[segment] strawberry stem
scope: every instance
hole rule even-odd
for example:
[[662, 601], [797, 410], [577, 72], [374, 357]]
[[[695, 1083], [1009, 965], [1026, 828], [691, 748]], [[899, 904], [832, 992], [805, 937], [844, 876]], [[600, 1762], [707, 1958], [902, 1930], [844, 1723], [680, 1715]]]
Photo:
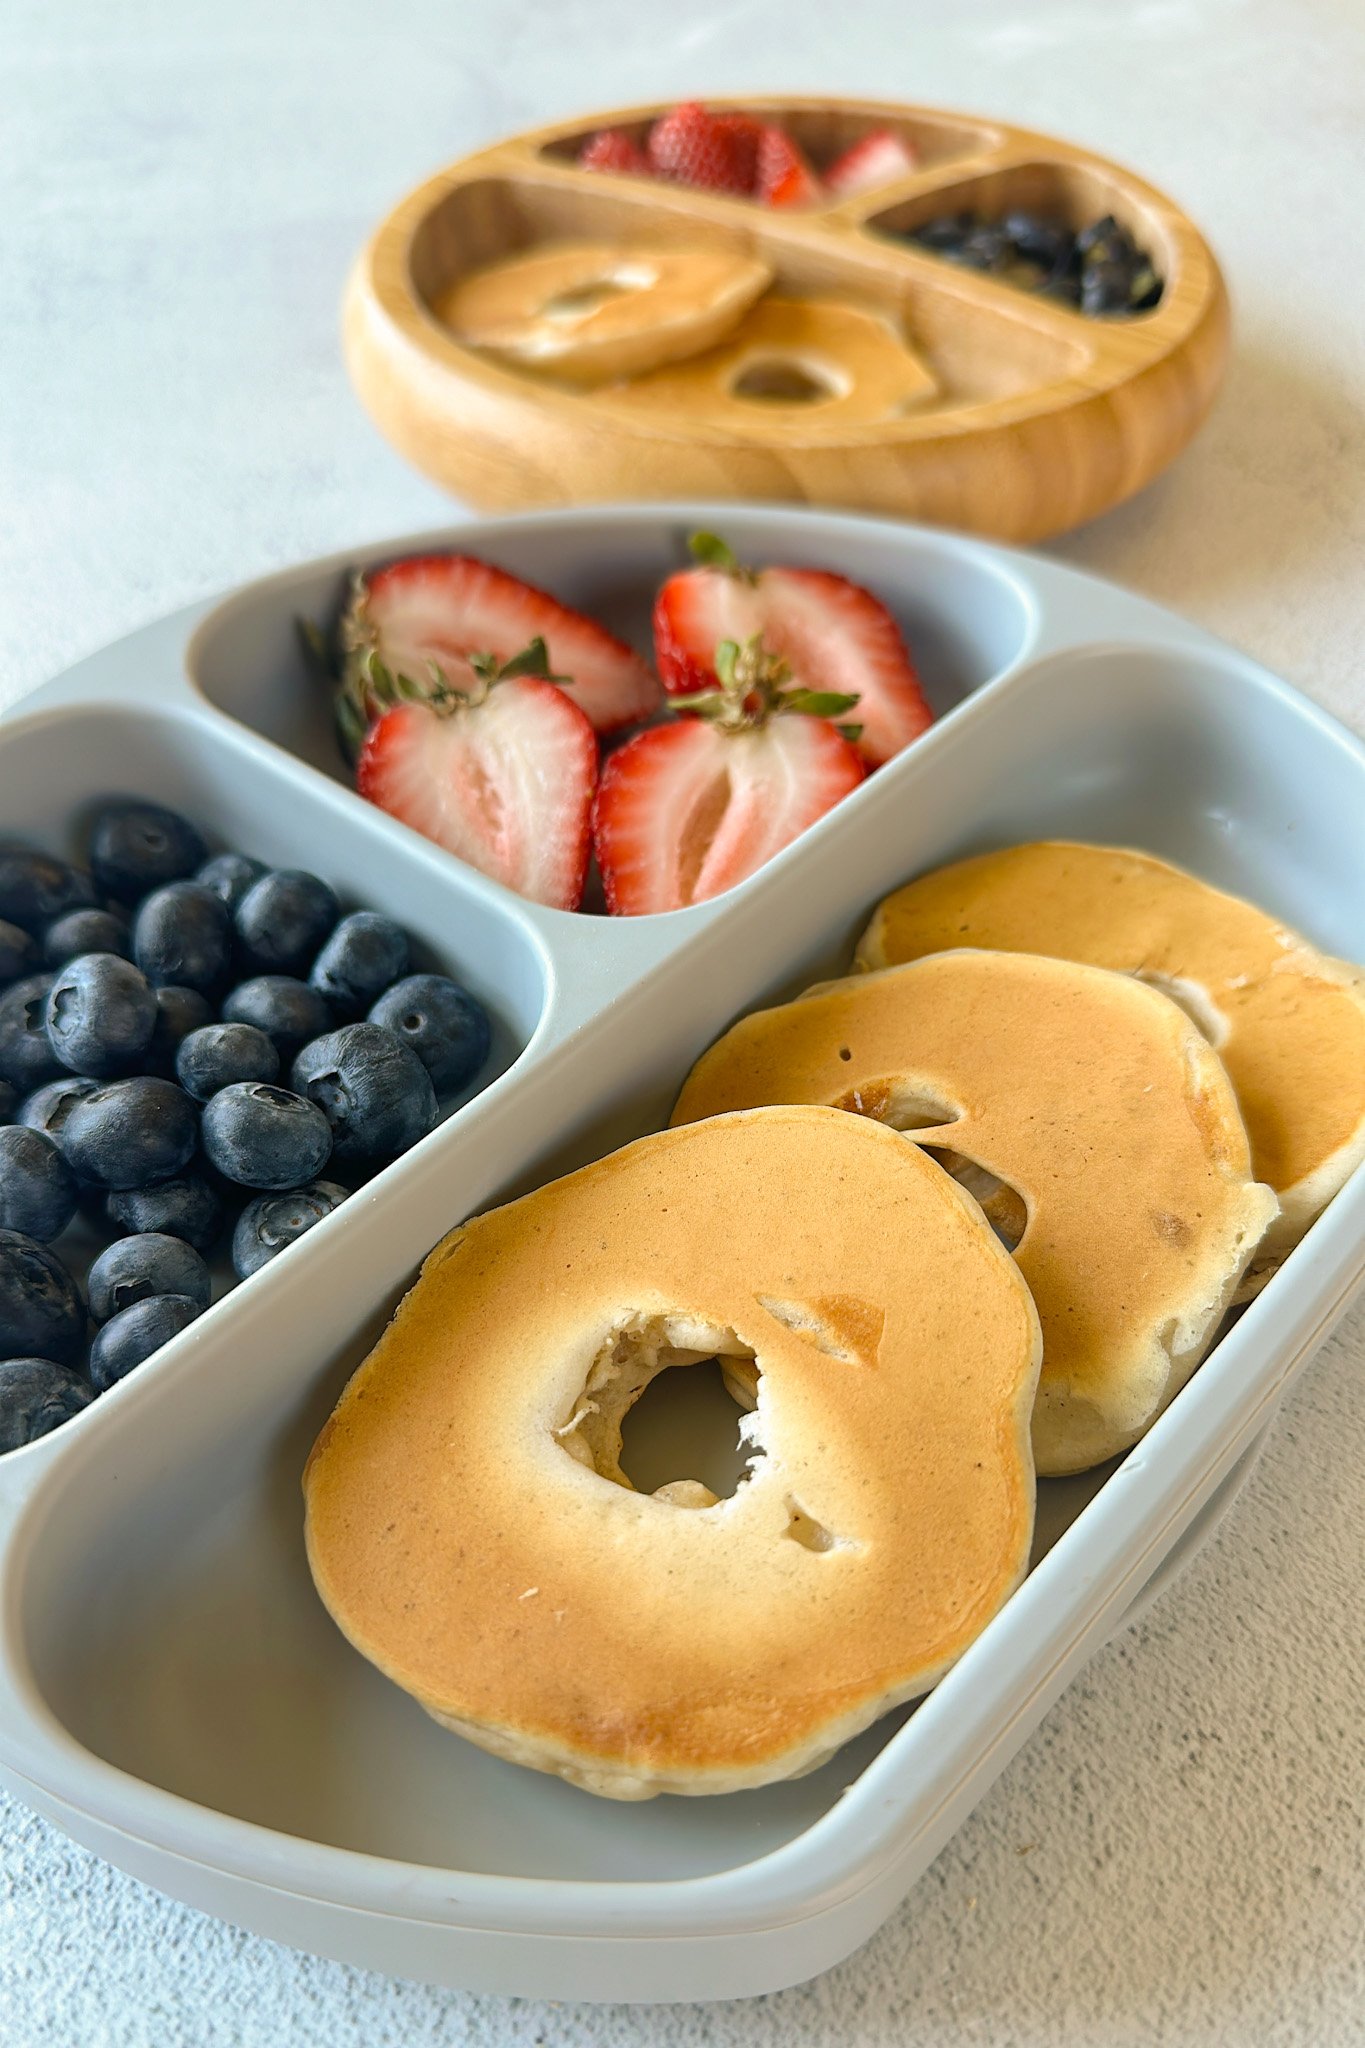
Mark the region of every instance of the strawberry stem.
[[755, 573], [744, 566], [727, 543], [717, 535], [704, 531], [698, 531], [691, 536], [689, 543], [690, 552], [699, 565], [716, 569], [749, 582], [756, 581]]
[[718, 688], [673, 696], [669, 702], [674, 711], [693, 711], [728, 732], [760, 729], [773, 714], [792, 713], [832, 719], [856, 706], [859, 695], [784, 687], [791, 679], [786, 659], [765, 648], [760, 634], [741, 644], [729, 639], [718, 643], [714, 659]]

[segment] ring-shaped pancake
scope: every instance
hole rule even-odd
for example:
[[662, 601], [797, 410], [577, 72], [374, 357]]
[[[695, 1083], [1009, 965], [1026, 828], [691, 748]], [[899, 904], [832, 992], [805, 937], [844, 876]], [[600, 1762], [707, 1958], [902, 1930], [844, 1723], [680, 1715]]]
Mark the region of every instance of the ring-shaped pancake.
[[824, 985], [796, 1001], [742, 1018], [697, 1062], [675, 1107], [674, 1125], [768, 1102], [822, 1103], [891, 1123], [918, 1144], [948, 1148], [1022, 1196], [1028, 1221], [1014, 1254], [1037, 1303], [1045, 1345], [1032, 1437], [1038, 1472], [1050, 1475], [1085, 1470], [1136, 1442], [1202, 1357], [1278, 1205], [1252, 1177], [1247, 1139], [1227, 1075], [1205, 1040], [1175, 1002], [1130, 977], [1051, 958], [962, 950]]
[[[445, 1724], [498, 1754], [616, 1798], [731, 1791], [808, 1771], [889, 1707], [925, 1692], [995, 1613], [1026, 1570], [1035, 1501], [1028, 1428], [1041, 1349], [1036, 1314], [1019, 1274], [966, 1195], [895, 1133], [827, 1109], [778, 1107], [656, 1134], [458, 1229], [440, 1245], [319, 1436], [305, 1474], [308, 1557], [321, 1598], [353, 1644]], [[621, 1415], [655, 1372], [718, 1353], [757, 1386], [754, 1463], [732, 1498], [716, 1501], [686, 1476], [652, 1496], [633, 1491], [618, 1469]]]

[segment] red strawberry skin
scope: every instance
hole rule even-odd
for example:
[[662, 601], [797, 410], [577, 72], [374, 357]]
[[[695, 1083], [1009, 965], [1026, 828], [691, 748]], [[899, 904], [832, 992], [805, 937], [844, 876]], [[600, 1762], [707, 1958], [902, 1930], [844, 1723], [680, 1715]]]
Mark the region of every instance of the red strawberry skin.
[[756, 190], [761, 201], [770, 207], [796, 209], [819, 204], [824, 195], [819, 180], [792, 138], [779, 125], [771, 124], [762, 128], [757, 159]]
[[825, 171], [825, 185], [832, 196], [842, 199], [887, 183], [918, 168], [918, 157], [913, 147], [887, 128], [871, 132], [845, 150]]
[[859, 784], [865, 772], [860, 756], [828, 720], [783, 712], [758, 729], [729, 733], [703, 718], [686, 718], [639, 733], [609, 757], [604, 766], [593, 809], [593, 838], [608, 908], [616, 915], [639, 915], [678, 909], [712, 898], [746, 879]]
[[505, 663], [537, 637], [545, 639], [553, 672], [571, 677], [565, 693], [584, 711], [595, 730], [605, 734], [642, 721], [657, 709], [662, 693], [646, 662], [598, 623], [541, 590], [478, 558], [453, 554], [409, 557], [368, 575], [361, 584], [364, 626], [387, 669], [425, 683], [434, 661], [457, 689], [468, 689], [474, 679], [465, 656], [486, 652]]
[[528, 899], [564, 910], [576, 910], [582, 898], [588, 861], [592, 801], [596, 784], [597, 742], [587, 718], [561, 687], [534, 678], [510, 677], [494, 683], [484, 700], [444, 713], [420, 702], [405, 702], [386, 712], [369, 729], [356, 767], [358, 793], [420, 834]]
[[716, 687], [715, 649], [723, 639], [744, 643], [760, 635], [767, 650], [788, 660], [795, 687], [857, 695], [858, 703], [841, 717], [863, 728], [856, 746], [869, 766], [879, 766], [921, 734], [933, 717], [895, 619], [869, 591], [840, 576], [819, 570], [770, 568], [749, 579], [706, 566], [675, 573], [659, 590], [654, 613], [654, 638], [659, 674], [669, 694], [690, 694]]
[[625, 130], [611, 128], [598, 131], [587, 140], [578, 153], [577, 162], [582, 168], [626, 174], [650, 175], [651, 166], [643, 150]]
[[704, 189], [746, 196], [753, 190], [755, 146], [746, 128], [736, 128], [736, 117], [711, 115], [699, 101], [688, 101], [679, 104], [652, 124], [646, 148], [651, 169], [662, 179]]

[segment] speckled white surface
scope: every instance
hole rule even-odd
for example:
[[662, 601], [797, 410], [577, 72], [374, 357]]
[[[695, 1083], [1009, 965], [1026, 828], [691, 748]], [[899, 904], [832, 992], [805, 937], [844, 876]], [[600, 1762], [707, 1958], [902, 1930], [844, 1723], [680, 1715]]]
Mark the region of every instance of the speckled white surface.
[[[1227, 268], [1237, 315], [1236, 360], [1220, 410], [1182, 464], [1135, 503], [1059, 545], [1057, 552], [1172, 604], [1253, 651], [1357, 726], [1365, 726], [1365, 293], [1359, 207], [1365, 188], [1365, 20], [1357, 0], [1075, 0], [869, 0], [821, 9], [811, 0], [384, 0], [6, 0], [0, 12], [0, 704], [153, 614], [286, 561], [441, 519], [446, 502], [389, 454], [351, 400], [337, 357], [335, 305], [346, 265], [368, 222], [423, 172], [478, 142], [582, 105], [761, 85], [882, 92], [1000, 113], [1098, 145], [1171, 189], [1204, 225]], [[888, 1927], [859, 1955], [809, 1988], [743, 2006], [593, 2010], [460, 1998], [309, 1960], [199, 1917], [103, 1867], [17, 1807], [0, 1802], [0, 2039], [7, 2048], [418, 2048], [418, 2043], [719, 2045], [974, 2043], [1013, 2048], [1108, 2044], [1341, 2044], [1365, 2041], [1365, 1728], [1361, 1710], [1365, 1615], [1365, 1316], [1358, 1305], [1298, 1389], [1226, 1528], [1146, 1624], [1110, 1648], [1065, 1697]]]

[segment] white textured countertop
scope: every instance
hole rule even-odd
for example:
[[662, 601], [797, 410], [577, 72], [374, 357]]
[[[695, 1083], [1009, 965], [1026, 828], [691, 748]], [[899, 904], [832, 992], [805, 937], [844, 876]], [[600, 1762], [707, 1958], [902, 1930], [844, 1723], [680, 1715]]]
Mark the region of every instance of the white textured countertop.
[[[1214, 421], [1169, 477], [1055, 551], [1177, 607], [1261, 657], [1358, 727], [1365, 727], [1365, 19], [1356, 0], [959, 0], [956, 5], [705, 0], [665, 8], [635, 0], [118, 0], [8, 0], [0, 13], [0, 620], [0, 704], [156, 613], [293, 559], [441, 520], [448, 503], [389, 454], [353, 403], [338, 359], [335, 306], [347, 263], [370, 221], [426, 170], [501, 132], [612, 101], [762, 87], [880, 93], [997, 113], [1089, 143], [1149, 173], [1201, 221], [1226, 266], [1236, 311], [1236, 360]], [[1074, 1685], [885, 1930], [860, 1954], [810, 1987], [747, 2005], [643, 2011], [463, 1999], [295, 1955], [166, 1902], [0, 1800], [0, 2039], [7, 2048], [388, 2048], [422, 2043], [673, 2044], [1037, 2044], [1344, 2044], [1365, 2041], [1365, 1725], [1365, 1314], [1358, 1305], [1300, 1385], [1225, 1530], [1145, 1624], [1116, 1643]]]

